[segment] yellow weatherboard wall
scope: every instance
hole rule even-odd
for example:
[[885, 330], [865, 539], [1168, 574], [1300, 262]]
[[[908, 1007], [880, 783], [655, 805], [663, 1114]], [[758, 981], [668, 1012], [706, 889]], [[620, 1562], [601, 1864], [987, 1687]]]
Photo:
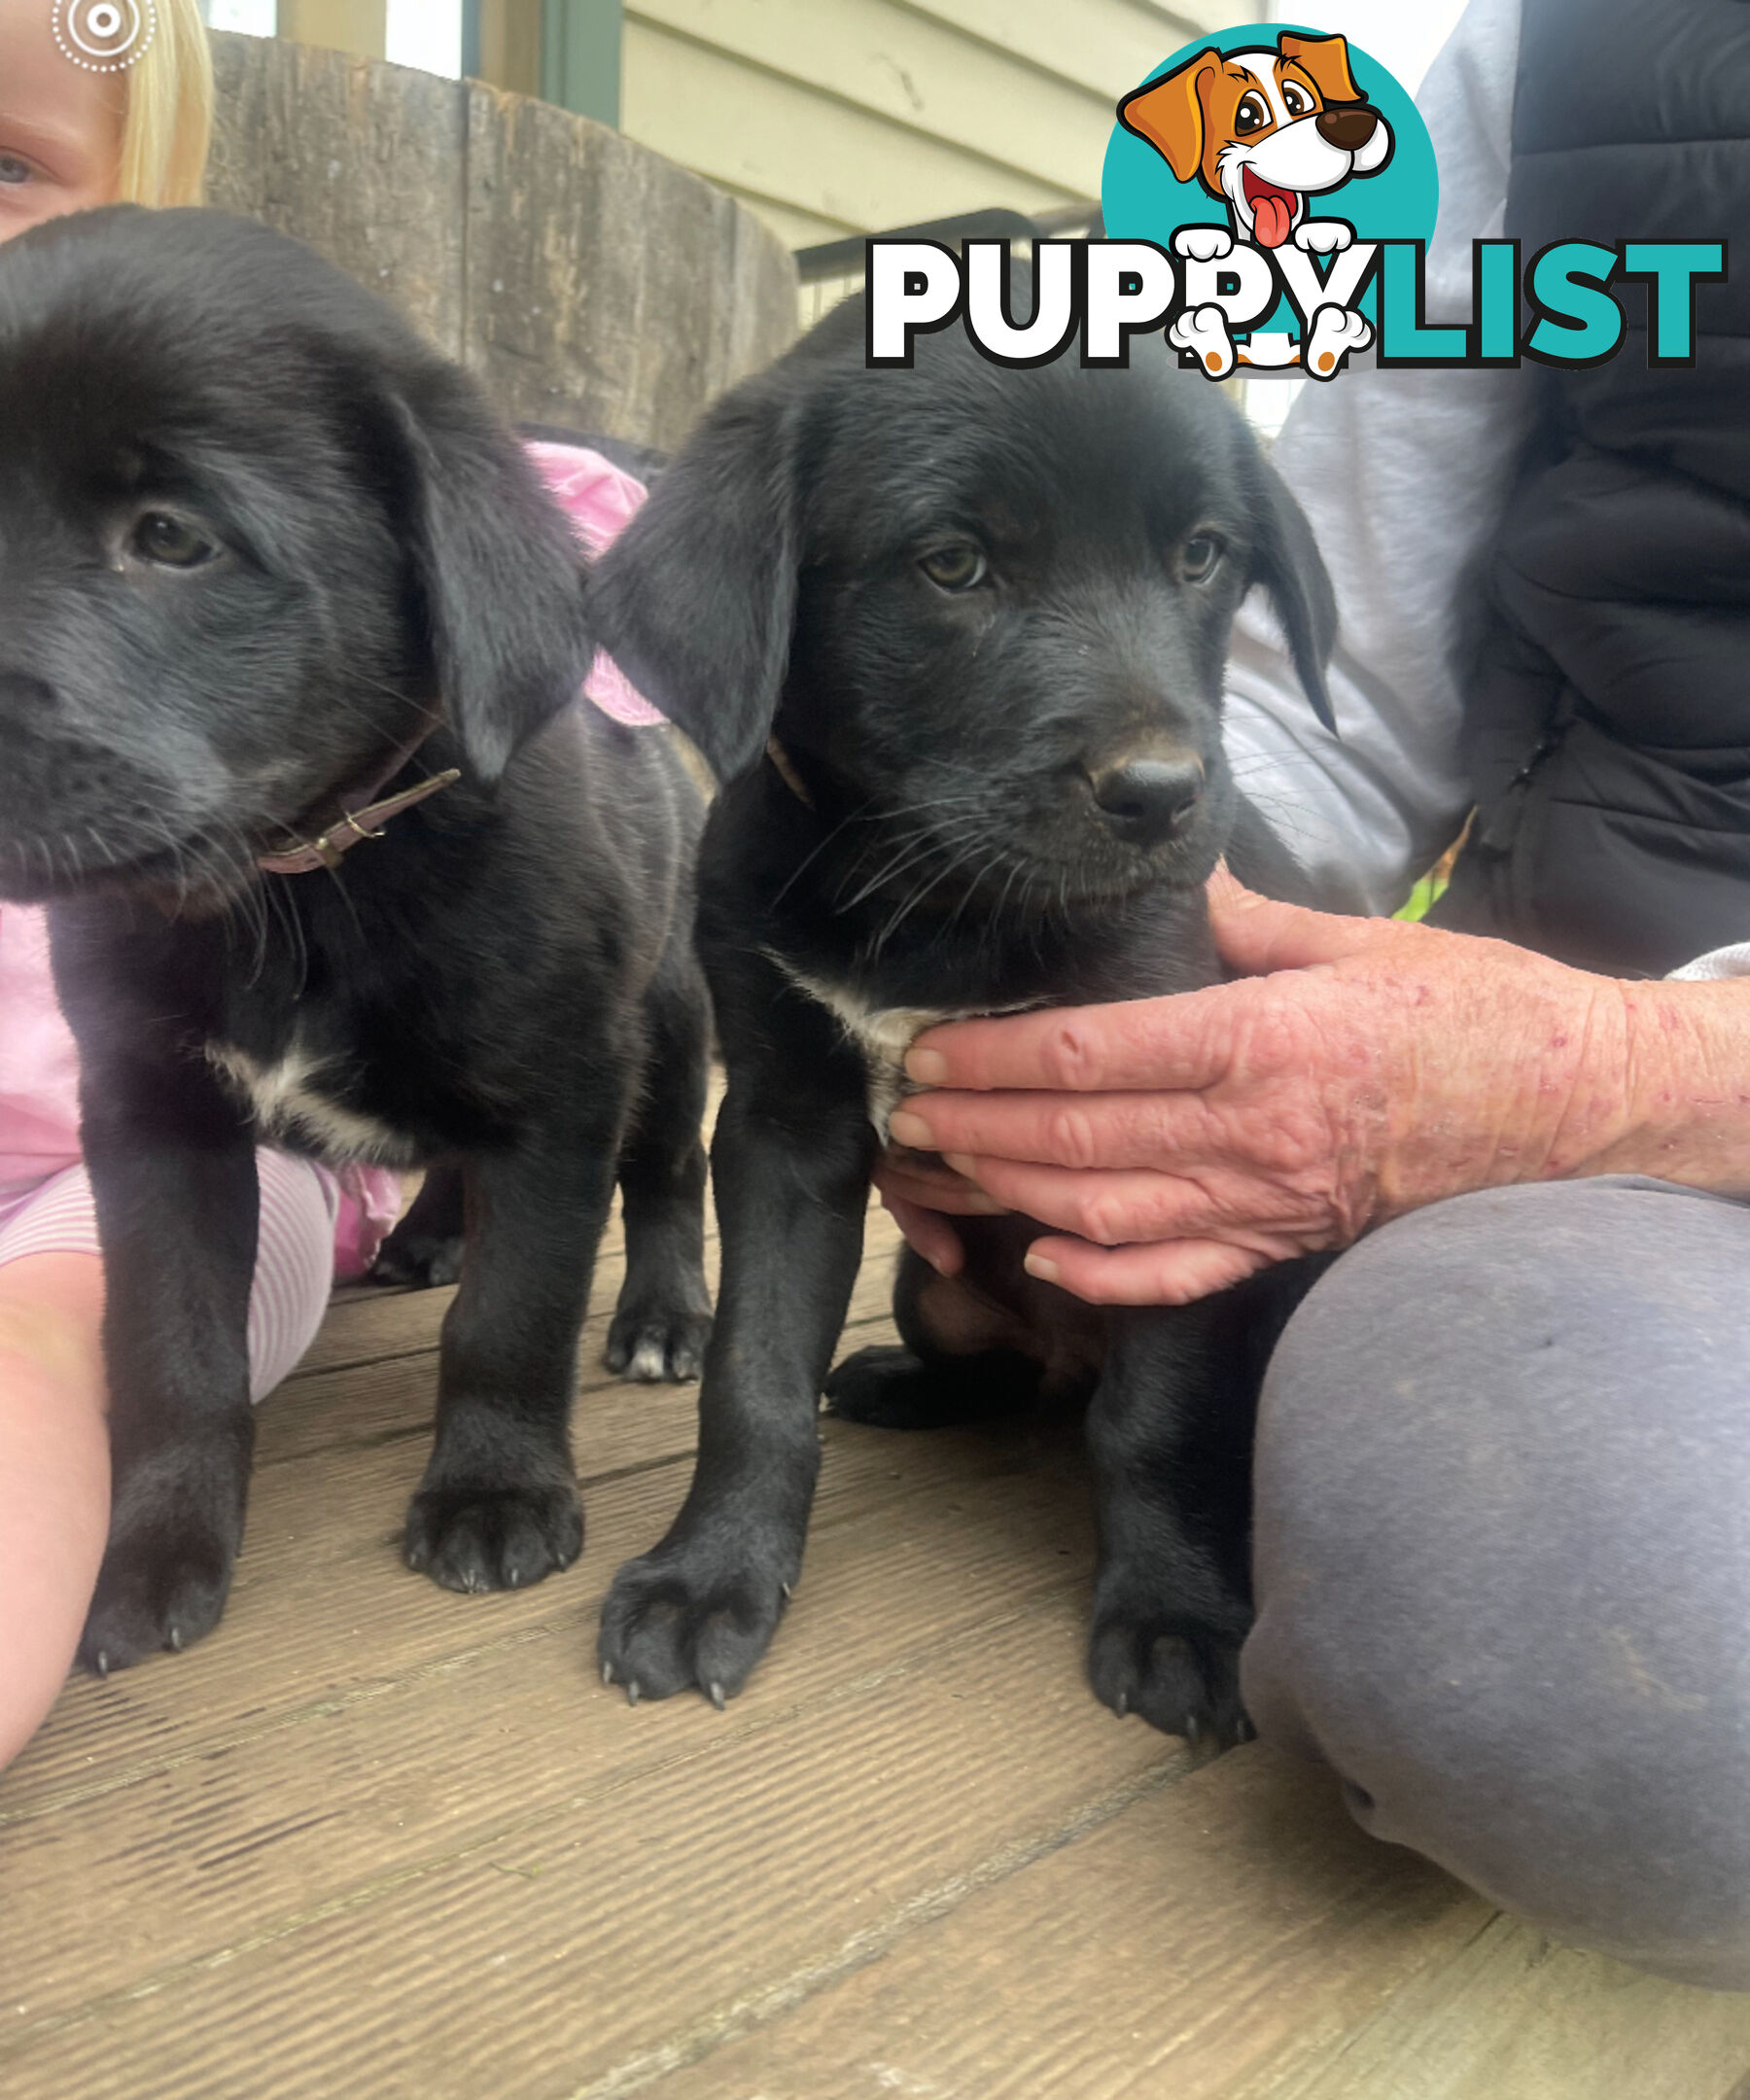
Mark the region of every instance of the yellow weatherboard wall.
[[1251, 0], [1186, 0], [1172, 9], [1143, 0], [626, 0], [623, 38], [622, 129], [741, 197], [796, 247], [997, 205], [1037, 214], [1095, 202], [1116, 98], [1198, 32], [1265, 18]]
[[385, 51], [387, 0], [278, 0], [277, 32], [282, 38], [346, 52], [362, 56], [381, 58]]

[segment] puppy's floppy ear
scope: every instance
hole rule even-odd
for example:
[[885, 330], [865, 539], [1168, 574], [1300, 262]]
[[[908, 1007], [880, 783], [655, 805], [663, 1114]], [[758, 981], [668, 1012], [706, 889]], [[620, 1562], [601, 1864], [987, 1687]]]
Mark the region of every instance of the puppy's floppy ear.
[[1324, 675], [1336, 638], [1337, 614], [1333, 588], [1308, 518], [1282, 479], [1254, 445], [1249, 456], [1255, 533], [1250, 581], [1264, 586], [1288, 642], [1296, 673], [1319, 721], [1334, 734], [1338, 733]]
[[403, 467], [395, 495], [399, 527], [417, 580], [442, 709], [476, 778], [490, 782], [500, 775], [515, 750], [577, 696], [594, 650], [586, 621], [581, 556], [564, 517], [547, 497], [520, 444], [492, 416], [464, 374], [431, 368], [390, 401]]
[[1295, 62], [1310, 76], [1325, 102], [1358, 102], [1364, 99], [1351, 74], [1347, 39], [1343, 35], [1313, 36], [1284, 32], [1278, 38], [1278, 50], [1282, 59]]
[[1123, 97], [1116, 109], [1121, 124], [1160, 152], [1180, 183], [1192, 180], [1200, 174], [1206, 139], [1204, 111], [1200, 97], [1199, 79], [1208, 69], [1220, 69], [1221, 54], [1211, 47], [1196, 54], [1172, 72], [1149, 82]]
[[591, 615], [602, 643], [626, 676], [691, 738], [720, 781], [732, 779], [753, 763], [765, 748], [787, 676], [795, 619], [801, 531], [793, 420], [773, 389], [756, 384], [726, 397], [707, 417], [635, 516], [594, 566], [590, 589]]

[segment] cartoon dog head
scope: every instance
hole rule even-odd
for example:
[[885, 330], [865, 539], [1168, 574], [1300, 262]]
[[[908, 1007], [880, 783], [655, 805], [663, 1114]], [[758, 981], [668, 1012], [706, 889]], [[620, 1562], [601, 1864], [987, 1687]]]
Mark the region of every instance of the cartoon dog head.
[[1353, 176], [1377, 175], [1390, 159], [1394, 140], [1383, 117], [1367, 103], [1352, 77], [1346, 38], [1282, 33], [1275, 46], [1222, 52], [1210, 47], [1124, 98], [1117, 111], [1122, 124], [1159, 151], [1181, 183], [1197, 178], [1208, 192], [1230, 204], [1237, 234], [1268, 249], [1282, 245], [1306, 216], [1306, 196], [1332, 192]]

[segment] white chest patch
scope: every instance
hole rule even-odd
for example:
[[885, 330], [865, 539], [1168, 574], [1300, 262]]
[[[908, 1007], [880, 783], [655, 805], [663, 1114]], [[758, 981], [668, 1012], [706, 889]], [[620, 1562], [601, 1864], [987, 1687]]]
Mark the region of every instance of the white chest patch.
[[885, 1144], [891, 1116], [904, 1097], [921, 1089], [904, 1071], [904, 1058], [915, 1038], [929, 1028], [945, 1022], [985, 1017], [994, 1012], [1022, 1011], [1025, 1007], [951, 1009], [875, 1008], [852, 990], [808, 977], [774, 956], [770, 958], [800, 990], [829, 1010], [863, 1056], [868, 1075], [867, 1105], [869, 1120]]
[[207, 1060], [249, 1099], [263, 1137], [294, 1139], [336, 1160], [368, 1160], [410, 1165], [412, 1152], [405, 1139], [390, 1128], [344, 1106], [322, 1092], [319, 1079], [326, 1064], [296, 1041], [277, 1065], [266, 1067], [231, 1044], [208, 1043]]

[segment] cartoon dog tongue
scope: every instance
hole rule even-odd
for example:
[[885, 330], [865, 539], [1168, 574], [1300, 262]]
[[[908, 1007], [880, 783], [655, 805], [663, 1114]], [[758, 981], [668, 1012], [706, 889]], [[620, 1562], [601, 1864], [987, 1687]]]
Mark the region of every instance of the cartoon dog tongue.
[[1295, 199], [1292, 193], [1277, 186], [1261, 182], [1248, 168], [1243, 176], [1246, 197], [1253, 210], [1255, 239], [1260, 246], [1269, 249], [1281, 245], [1288, 239], [1293, 220]]

